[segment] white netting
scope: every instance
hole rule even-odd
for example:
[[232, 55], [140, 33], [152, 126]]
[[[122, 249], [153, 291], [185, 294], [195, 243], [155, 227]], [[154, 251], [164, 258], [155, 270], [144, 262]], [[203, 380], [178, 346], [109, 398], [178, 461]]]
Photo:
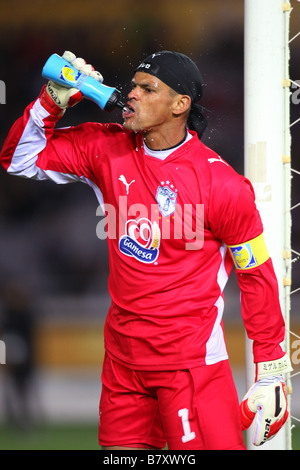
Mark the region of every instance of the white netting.
[[[294, 46], [296, 41], [300, 41], [300, 32], [298, 32], [286, 40], [286, 52], [288, 64], [288, 74], [285, 78], [289, 96], [289, 117], [291, 116], [289, 123], [289, 132], [291, 140], [290, 149], [290, 158], [288, 163], [290, 175], [290, 197], [286, 202], [286, 210], [291, 220], [291, 231], [290, 238], [291, 242], [290, 251], [287, 250], [286, 259], [287, 272], [291, 273], [293, 270], [293, 285], [295, 278], [296, 284], [300, 283], [300, 277], [298, 273], [300, 265], [300, 246], [299, 237], [297, 236], [300, 205], [299, 199], [300, 195], [298, 188], [300, 187], [300, 171], [294, 167], [294, 154], [296, 150], [297, 143], [296, 134], [299, 130], [297, 124], [300, 123], [299, 110], [296, 106], [300, 104], [300, 81], [293, 77], [290, 79], [290, 68], [292, 73], [296, 73], [297, 67], [292, 66], [297, 58], [293, 52], [292, 42]], [[289, 295], [289, 308], [287, 326], [287, 345], [289, 348], [292, 364], [294, 370], [287, 378], [287, 386], [290, 410], [291, 411], [287, 429], [288, 436], [288, 450], [293, 447], [292, 439], [293, 435], [292, 429], [300, 423], [300, 410], [297, 397], [300, 389], [300, 338], [298, 330], [299, 326], [297, 320], [300, 304], [300, 286], [287, 287], [286, 295]], [[293, 4], [286, 2], [286, 14], [290, 17], [286, 20], [292, 23], [293, 19], [293, 9], [300, 9], [299, 0]], [[296, 198], [295, 204], [290, 202]], [[297, 114], [294, 120], [293, 114]], [[295, 149], [293, 144], [295, 140]], [[296, 18], [299, 14], [297, 11]], [[297, 162], [295, 158], [295, 166]]]
[[[297, 399], [300, 394], [300, 327], [297, 320], [300, 303], [300, 233], [300, 227], [298, 223], [300, 207], [300, 163], [297, 169], [297, 148], [300, 144], [298, 127], [300, 122], [299, 110], [300, 98], [300, 80], [297, 80], [297, 71], [299, 51], [293, 49], [300, 42], [299, 20], [300, 0], [287, 1], [277, 0], [245, 0], [245, 172], [254, 185], [257, 204], [263, 220], [267, 245], [278, 277], [280, 298], [286, 325], [285, 350], [289, 352], [294, 370], [286, 376], [289, 407], [291, 412], [286, 425], [268, 445], [262, 447], [267, 450], [272, 449], [292, 449], [293, 426], [300, 422], [300, 405]], [[248, 341], [246, 345], [246, 360], [247, 384], [253, 380], [253, 359]], [[251, 430], [247, 434], [248, 449], [252, 449]], [[293, 23], [294, 18], [296, 29]]]

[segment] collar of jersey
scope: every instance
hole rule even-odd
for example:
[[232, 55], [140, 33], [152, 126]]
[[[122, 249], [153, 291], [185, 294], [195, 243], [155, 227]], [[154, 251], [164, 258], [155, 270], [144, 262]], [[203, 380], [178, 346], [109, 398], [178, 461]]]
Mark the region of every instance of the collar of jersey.
[[174, 158], [180, 156], [181, 154], [186, 152], [187, 148], [194, 144], [196, 139], [198, 140], [197, 134], [193, 131], [189, 130], [187, 136], [186, 140], [173, 148], [165, 150], [152, 150], [147, 147], [144, 143], [143, 138], [141, 134], [138, 135], [139, 139], [139, 146], [143, 152], [146, 158], [163, 163], [164, 162]]

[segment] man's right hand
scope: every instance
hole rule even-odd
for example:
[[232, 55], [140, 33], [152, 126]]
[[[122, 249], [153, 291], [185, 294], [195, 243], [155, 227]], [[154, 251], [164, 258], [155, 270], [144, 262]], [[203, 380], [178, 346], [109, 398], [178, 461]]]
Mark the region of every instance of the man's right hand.
[[[69, 107], [73, 107], [83, 99], [83, 95], [78, 89], [65, 87], [52, 81], [49, 81], [46, 86], [46, 91], [56, 105], [63, 110]], [[103, 79], [102, 75], [97, 71], [96, 72], [92, 65], [87, 64], [85, 60], [81, 58], [77, 58], [73, 53], [69, 51], [65, 51], [62, 57], [72, 65], [86, 75], [90, 76], [102, 83]]]

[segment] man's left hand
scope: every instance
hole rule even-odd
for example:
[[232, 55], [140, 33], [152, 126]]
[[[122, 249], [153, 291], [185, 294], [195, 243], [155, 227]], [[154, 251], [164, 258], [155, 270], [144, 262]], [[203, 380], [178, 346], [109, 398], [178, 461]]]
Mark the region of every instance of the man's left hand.
[[290, 372], [292, 369], [287, 353], [284, 357], [278, 360], [257, 364], [257, 380], [244, 397], [240, 406], [242, 424], [243, 430], [248, 429], [254, 420], [254, 429], [252, 441], [255, 446], [260, 446], [275, 436], [287, 420], [289, 414], [285, 388], [285, 384], [282, 373]]

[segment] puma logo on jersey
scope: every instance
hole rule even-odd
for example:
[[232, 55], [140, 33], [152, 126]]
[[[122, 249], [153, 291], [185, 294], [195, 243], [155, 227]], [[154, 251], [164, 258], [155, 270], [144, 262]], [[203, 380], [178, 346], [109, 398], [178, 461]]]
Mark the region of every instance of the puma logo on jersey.
[[228, 166], [228, 162], [227, 164], [219, 155], [218, 158], [209, 158], [208, 161], [209, 163], [218, 162], [224, 163], [224, 164]]
[[135, 182], [135, 180], [133, 180], [129, 183], [128, 184], [124, 175], [120, 175], [119, 180], [125, 185], [126, 189], [127, 196], [129, 193], [129, 188], [131, 184]]

